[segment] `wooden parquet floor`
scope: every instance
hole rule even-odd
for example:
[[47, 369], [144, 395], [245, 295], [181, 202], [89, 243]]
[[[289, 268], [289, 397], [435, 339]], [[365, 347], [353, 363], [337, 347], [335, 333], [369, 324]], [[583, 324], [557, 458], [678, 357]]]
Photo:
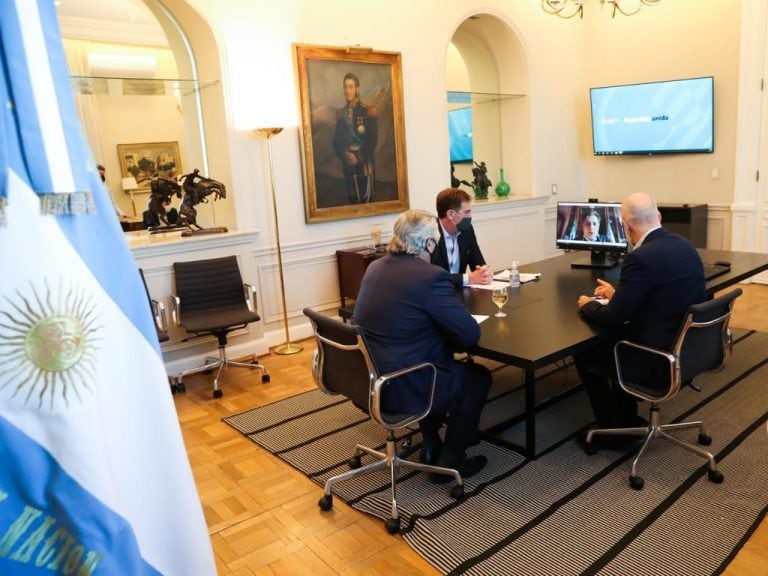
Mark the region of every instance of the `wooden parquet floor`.
[[[221, 421], [222, 417], [276, 401], [314, 388], [311, 373], [312, 339], [301, 342], [305, 350], [292, 356], [267, 355], [259, 359], [269, 370], [272, 382], [262, 385], [258, 372], [235, 368], [222, 377], [223, 398], [212, 399], [212, 382], [202, 373], [185, 379], [186, 393], [175, 395], [175, 403], [216, 557], [219, 576], [284, 576], [367, 575], [371, 576], [436, 575], [437, 571], [410, 548], [401, 538], [388, 535], [381, 521], [350, 508], [337, 497], [332, 511], [322, 514], [316, 505], [322, 491], [316, 484]], [[723, 574], [727, 576], [765, 576], [768, 572], [768, 522], [767, 518]], [[768, 285], [742, 285], [745, 293], [737, 302], [732, 326], [768, 332]]]

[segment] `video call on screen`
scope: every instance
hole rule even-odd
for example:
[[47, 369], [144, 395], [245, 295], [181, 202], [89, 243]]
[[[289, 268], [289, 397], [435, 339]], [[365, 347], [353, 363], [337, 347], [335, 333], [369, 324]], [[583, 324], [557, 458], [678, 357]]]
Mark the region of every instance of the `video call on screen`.
[[[557, 236], [558, 242], [574, 243], [574, 245], [585, 244], [625, 245], [627, 241], [621, 220], [621, 205], [617, 203], [558, 203], [557, 222]], [[596, 233], [597, 237], [589, 237], [589, 233]]]

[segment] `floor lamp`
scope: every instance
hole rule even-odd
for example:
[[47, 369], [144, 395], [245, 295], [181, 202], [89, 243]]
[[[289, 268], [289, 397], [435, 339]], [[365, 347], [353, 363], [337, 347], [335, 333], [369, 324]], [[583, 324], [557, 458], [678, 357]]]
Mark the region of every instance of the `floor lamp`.
[[125, 192], [129, 193], [132, 206], [133, 216], [136, 217], [137, 213], [134, 196], [134, 191], [139, 188], [136, 179], [132, 176], [122, 178], [122, 187]]
[[294, 354], [303, 350], [302, 346], [295, 344], [290, 341], [283, 269], [280, 240], [279, 225], [277, 206], [273, 159], [271, 144], [271, 138], [281, 132], [282, 128], [277, 127], [273, 128], [259, 128], [254, 130], [255, 133], [266, 138], [267, 144], [271, 186], [277, 253], [279, 273], [283, 312], [283, 316], [285, 335], [285, 343], [275, 347], [274, 353], [284, 355]]

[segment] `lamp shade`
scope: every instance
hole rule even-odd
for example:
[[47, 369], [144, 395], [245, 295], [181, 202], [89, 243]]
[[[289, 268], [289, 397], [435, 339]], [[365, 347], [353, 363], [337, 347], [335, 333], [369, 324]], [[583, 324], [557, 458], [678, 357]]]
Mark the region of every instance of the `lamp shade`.
[[126, 177], [122, 178], [122, 190], [127, 191], [138, 189], [138, 185], [135, 177], [131, 176], [132, 177]]

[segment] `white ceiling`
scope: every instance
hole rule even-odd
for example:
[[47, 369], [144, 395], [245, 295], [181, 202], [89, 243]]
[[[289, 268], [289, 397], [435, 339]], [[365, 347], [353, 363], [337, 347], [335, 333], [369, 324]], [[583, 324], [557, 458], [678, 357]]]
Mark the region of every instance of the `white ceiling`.
[[57, 0], [56, 5], [60, 17], [71, 17], [144, 24], [157, 24], [156, 20], [151, 12], [142, 0], [100, 0], [96, 3], [92, 0]]
[[132, 44], [168, 46], [167, 39], [157, 20], [143, 0], [83, 0], [57, 0], [57, 9], [62, 36], [66, 38], [73, 38]]

